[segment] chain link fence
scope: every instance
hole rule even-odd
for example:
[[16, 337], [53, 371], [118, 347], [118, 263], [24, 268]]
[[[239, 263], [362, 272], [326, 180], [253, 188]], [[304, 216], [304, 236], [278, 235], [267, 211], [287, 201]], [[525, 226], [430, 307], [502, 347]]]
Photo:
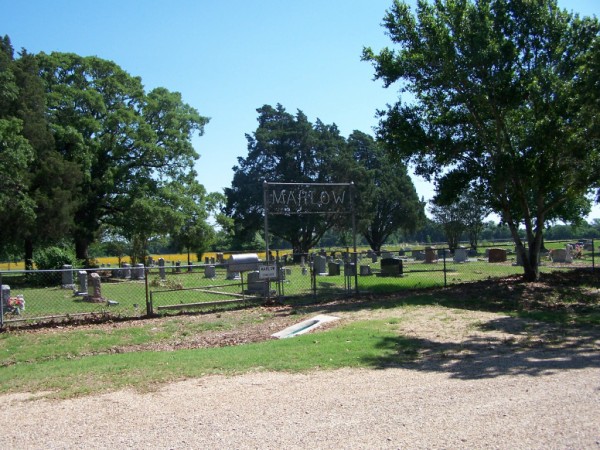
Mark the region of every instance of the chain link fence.
[[[166, 266], [160, 258], [157, 264], [89, 269], [77, 269], [69, 266], [53, 271], [1, 271], [2, 299], [0, 303], [0, 327], [8, 327], [78, 321], [115, 320], [231, 308], [240, 308], [256, 304], [310, 302], [367, 293], [388, 294], [409, 289], [429, 288], [522, 274], [523, 268], [513, 246], [482, 247], [476, 252], [462, 247], [450, 252], [447, 248], [431, 246], [391, 249], [376, 254], [372, 251], [324, 250], [298, 256], [278, 250], [267, 258], [260, 258], [258, 253], [235, 254], [205, 259], [204, 264]], [[554, 242], [550, 251], [541, 255], [540, 272], [579, 268], [595, 269], [594, 240], [574, 242]]]

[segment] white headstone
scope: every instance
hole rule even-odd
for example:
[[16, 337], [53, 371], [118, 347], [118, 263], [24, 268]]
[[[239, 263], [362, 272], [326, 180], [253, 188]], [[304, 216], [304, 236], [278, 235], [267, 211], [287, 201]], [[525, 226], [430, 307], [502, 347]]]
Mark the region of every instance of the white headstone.
[[456, 263], [468, 262], [468, 258], [467, 249], [463, 247], [455, 248], [453, 260]]
[[72, 265], [63, 265], [62, 268], [62, 288], [67, 289], [74, 289], [75, 285], [74, 286], [73, 276]]
[[87, 294], [88, 286], [88, 275], [86, 271], [80, 270], [82, 271], [78, 271], [78, 279], [79, 287], [78, 294], [83, 295]]

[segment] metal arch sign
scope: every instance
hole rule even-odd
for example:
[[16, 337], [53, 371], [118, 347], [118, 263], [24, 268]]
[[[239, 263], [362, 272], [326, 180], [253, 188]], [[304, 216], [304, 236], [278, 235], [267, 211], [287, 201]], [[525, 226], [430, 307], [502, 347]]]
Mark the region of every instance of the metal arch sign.
[[266, 213], [280, 215], [327, 214], [351, 214], [353, 209], [353, 183], [273, 183], [264, 181], [264, 204]]

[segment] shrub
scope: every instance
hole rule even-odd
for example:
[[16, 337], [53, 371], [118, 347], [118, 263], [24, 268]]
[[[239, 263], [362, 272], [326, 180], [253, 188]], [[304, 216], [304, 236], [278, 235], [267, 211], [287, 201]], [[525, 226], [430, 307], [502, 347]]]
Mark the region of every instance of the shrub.
[[[62, 269], [63, 265], [69, 265], [76, 267], [78, 262], [73, 251], [63, 247], [52, 246], [41, 249], [34, 253], [34, 264], [37, 270], [57, 270]], [[53, 285], [60, 284], [62, 280], [62, 274], [59, 272], [46, 272], [42, 273], [37, 273], [31, 277], [31, 281], [38, 285]]]
[[34, 255], [34, 261], [35, 267], [39, 270], [46, 270], [61, 269], [63, 265], [68, 265], [77, 266], [77, 260], [73, 251], [62, 247], [53, 247], [48, 247], [37, 251]]

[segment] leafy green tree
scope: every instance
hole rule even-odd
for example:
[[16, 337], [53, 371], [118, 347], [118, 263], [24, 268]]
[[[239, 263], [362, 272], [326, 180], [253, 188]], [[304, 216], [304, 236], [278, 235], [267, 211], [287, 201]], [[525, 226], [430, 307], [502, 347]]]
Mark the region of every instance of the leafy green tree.
[[446, 236], [443, 229], [441, 225], [428, 217], [426, 217], [424, 225], [423, 225], [413, 233], [405, 236], [405, 240], [417, 242], [422, 243], [435, 243], [444, 242]]
[[199, 260], [202, 256], [210, 247], [215, 238], [215, 233], [212, 227], [208, 223], [208, 217], [210, 209], [208, 197], [206, 191], [202, 185], [195, 184], [192, 192], [189, 192], [182, 196], [183, 201], [179, 210], [182, 216], [182, 224], [172, 235], [172, 239], [178, 251], [185, 250], [187, 253], [187, 265], [191, 264], [190, 254], [195, 252]]
[[438, 195], [431, 203], [430, 211], [433, 216], [433, 220], [443, 228], [450, 251], [454, 251], [457, 247], [463, 235], [467, 235], [470, 242], [471, 249], [477, 250], [479, 236], [484, 227], [484, 220], [489, 214], [489, 209], [479, 199], [480, 194], [473, 191], [464, 193], [455, 201], [449, 204], [444, 203]]
[[391, 158], [379, 144], [370, 136], [359, 131], [355, 131], [348, 137], [348, 144], [359, 167], [356, 171], [355, 181], [357, 189], [356, 205], [360, 219], [358, 228], [372, 249], [377, 252], [393, 233], [400, 229], [409, 233], [413, 232], [424, 223], [424, 205], [420, 202], [413, 183], [407, 172], [406, 166], [396, 159]]
[[486, 204], [479, 200], [479, 196], [475, 196], [472, 192], [468, 192], [460, 198], [460, 201], [466, 230], [469, 240], [471, 249], [477, 251], [479, 238], [484, 226], [484, 222], [490, 211]]
[[235, 226], [234, 219], [225, 213], [227, 201], [227, 198], [224, 193], [218, 192], [212, 192], [207, 195], [207, 208], [212, 220], [215, 233], [211, 246], [212, 251], [236, 248], [234, 244], [235, 232], [234, 234]]
[[118, 227], [131, 237], [145, 241], [152, 230], [133, 226], [128, 231], [124, 217], [131, 217], [134, 210], [143, 218], [149, 219], [160, 195], [169, 195], [171, 183], [187, 183], [198, 155], [191, 144], [191, 137], [197, 133], [201, 135], [208, 119], [199, 115], [195, 109], [182, 102], [181, 95], [160, 87], [145, 94], [140, 78], [131, 76], [114, 63], [95, 57], [83, 57], [73, 54], [61, 53], [43, 54], [37, 55], [41, 74], [46, 86], [49, 117], [57, 149], [65, 159], [76, 164], [82, 174], [73, 233], [78, 258], [87, 260], [87, 248], [97, 237], [100, 226], [104, 224]]
[[[8, 36], [4, 36], [0, 41], [0, 208], [0, 227], [3, 231], [1, 247], [5, 250], [12, 249], [28, 238], [39, 215], [35, 200], [32, 196], [32, 175], [35, 171], [32, 166], [38, 151], [49, 144], [48, 133], [44, 134], [47, 129], [44, 117], [45, 111], [43, 89], [39, 89], [41, 83], [34, 70], [27, 70], [31, 65], [31, 58], [25, 52], [21, 60], [15, 60], [13, 49]], [[26, 257], [26, 268], [32, 268], [32, 253], [31, 248]]]
[[482, 230], [480, 234], [481, 238], [486, 241], [502, 241], [511, 240], [512, 236], [510, 230], [506, 224], [500, 223], [496, 223], [492, 220], [487, 220], [489, 221], [484, 222]]
[[[598, 97], [599, 23], [596, 18], [580, 17], [559, 9], [555, 0], [439, 0], [432, 3], [419, 1], [414, 15], [407, 4], [396, 1], [385, 17], [384, 24], [397, 50], [385, 49], [378, 54], [369, 49], [364, 49], [363, 58], [373, 62], [377, 75], [388, 87], [397, 81], [415, 100], [410, 104], [400, 101], [382, 114], [379, 132], [382, 140], [398, 155], [415, 164], [419, 174], [437, 179], [440, 192], [453, 193], [457, 196], [471, 188], [482, 187], [485, 204], [498, 214], [509, 228], [517, 248], [523, 258], [524, 278], [531, 281], [539, 278], [539, 256], [545, 222], [559, 217], [569, 203], [582, 201], [591, 189], [598, 187], [599, 171], [598, 135], [600, 118]], [[526, 238], [519, 236], [519, 227], [524, 227]]]
[[[347, 182], [348, 173], [339, 168], [349, 166], [350, 158], [344, 138], [340, 136], [339, 131], [335, 125], [326, 125], [319, 120], [313, 125], [300, 110], [295, 116], [286, 111], [280, 104], [275, 107], [265, 105], [257, 110], [259, 114], [258, 120], [259, 124], [253, 135], [247, 135], [248, 145], [248, 157], [238, 159], [238, 166], [234, 166], [234, 177], [230, 188], [224, 189], [227, 200], [226, 211], [234, 220], [235, 235], [243, 241], [251, 241], [264, 226], [263, 181], [278, 182], [309, 183]], [[279, 215], [269, 217], [270, 232], [291, 244], [295, 254], [307, 253], [335, 223], [335, 218], [314, 214], [289, 216]]]
[[462, 211], [458, 203], [454, 203], [449, 205], [440, 205], [432, 203], [430, 207], [430, 212], [433, 217], [433, 221], [440, 225], [444, 232], [449, 249], [453, 252], [459, 246], [461, 235], [466, 231], [466, 226], [462, 215]]

